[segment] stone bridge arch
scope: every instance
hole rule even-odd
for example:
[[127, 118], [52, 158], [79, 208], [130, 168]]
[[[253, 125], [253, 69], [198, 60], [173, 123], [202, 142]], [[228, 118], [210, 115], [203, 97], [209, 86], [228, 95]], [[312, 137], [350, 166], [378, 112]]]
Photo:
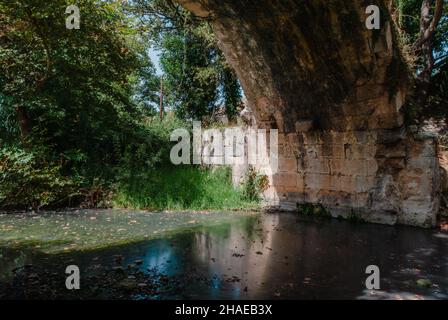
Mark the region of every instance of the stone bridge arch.
[[[436, 139], [414, 132], [404, 125], [403, 107], [411, 86], [392, 19], [392, 0], [177, 0], [183, 6], [198, 16], [210, 19], [221, 48], [238, 75], [259, 128], [274, 128], [279, 130], [279, 172], [270, 177], [272, 183], [267, 195], [271, 202], [284, 208], [294, 209], [297, 203], [320, 203], [329, 208], [334, 215], [358, 214], [369, 221], [393, 224], [397, 223], [429, 227], [435, 225], [439, 202], [439, 170]], [[373, 4], [381, 9], [381, 30], [369, 30], [365, 27], [366, 7]]]

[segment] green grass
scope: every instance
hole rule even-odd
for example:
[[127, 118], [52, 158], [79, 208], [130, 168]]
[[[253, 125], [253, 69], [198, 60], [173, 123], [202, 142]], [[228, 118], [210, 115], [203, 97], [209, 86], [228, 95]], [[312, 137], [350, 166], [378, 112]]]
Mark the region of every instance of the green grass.
[[158, 210], [226, 210], [249, 209], [257, 209], [260, 205], [256, 202], [245, 200], [241, 189], [232, 187], [230, 169], [223, 167], [212, 169], [204, 169], [197, 167], [176, 167], [172, 168], [159, 169], [142, 173], [138, 175], [127, 179], [127, 181], [120, 183], [114, 197], [113, 204], [115, 207], [124, 208]]

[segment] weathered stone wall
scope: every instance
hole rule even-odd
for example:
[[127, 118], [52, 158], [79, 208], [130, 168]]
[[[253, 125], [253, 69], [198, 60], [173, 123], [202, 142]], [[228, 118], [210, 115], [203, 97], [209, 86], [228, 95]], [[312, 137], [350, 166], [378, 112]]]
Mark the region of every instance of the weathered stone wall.
[[296, 203], [320, 203], [329, 208], [335, 216], [341, 215], [358, 214], [368, 221], [392, 224], [398, 223], [425, 226], [434, 225], [438, 206], [437, 198], [438, 186], [437, 170], [438, 164], [435, 155], [436, 146], [433, 140], [412, 137], [402, 138], [406, 131], [396, 132], [396, 136], [387, 138], [396, 139], [397, 147], [386, 150], [379, 142], [384, 139], [380, 132], [354, 131], [350, 132], [326, 132], [292, 133], [281, 137], [279, 173], [273, 175], [273, 184], [268, 197], [283, 208], [295, 208]]
[[[392, 2], [384, 0], [237, 0], [177, 0], [197, 15], [211, 20], [221, 48], [239, 76], [250, 107], [255, 116], [257, 127], [279, 129], [279, 163], [280, 171], [270, 176], [272, 185], [266, 194], [271, 202], [285, 208], [295, 208], [296, 203], [320, 203], [331, 208], [334, 215], [360, 214], [365, 220], [391, 224], [398, 223], [421, 226], [435, 225], [439, 201], [440, 179], [436, 141], [406, 128], [403, 119], [403, 108], [409, 89], [408, 72], [401, 56], [390, 15]], [[381, 7], [381, 30], [367, 30], [365, 8], [373, 3]]]
[[[321, 132], [315, 131], [284, 134], [279, 134], [279, 169], [273, 171], [269, 165], [255, 166], [258, 172], [269, 176], [271, 184], [265, 195], [266, 204], [274, 209], [296, 211], [298, 204], [312, 203], [325, 205], [335, 217], [355, 215], [367, 221], [386, 224], [402, 224], [429, 227], [434, 225], [439, 207], [439, 192], [440, 188], [439, 165], [437, 158], [437, 141], [433, 136], [402, 129], [396, 130], [336, 132]], [[233, 180], [235, 185], [242, 183], [248, 164], [233, 166]]]

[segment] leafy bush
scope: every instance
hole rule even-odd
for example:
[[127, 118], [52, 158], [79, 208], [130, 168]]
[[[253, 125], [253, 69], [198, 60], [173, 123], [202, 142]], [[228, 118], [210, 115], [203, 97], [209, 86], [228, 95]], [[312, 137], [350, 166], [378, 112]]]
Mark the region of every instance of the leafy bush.
[[260, 195], [268, 188], [269, 184], [269, 180], [267, 176], [258, 174], [256, 170], [250, 165], [246, 172], [244, 180], [242, 185], [242, 189], [243, 195], [246, 200], [253, 201], [260, 201]]
[[0, 208], [29, 208], [38, 209], [42, 207], [55, 205], [59, 202], [65, 202], [69, 203], [72, 198], [79, 196], [79, 191], [80, 181], [76, 179], [66, 177], [61, 174], [61, 165], [51, 161], [47, 158], [42, 150], [38, 151], [26, 151], [20, 148], [14, 147], [0, 148]]
[[125, 178], [146, 173], [149, 169], [153, 169], [158, 166], [165, 166], [170, 164], [170, 151], [173, 144], [170, 140], [171, 133], [176, 129], [183, 128], [188, 129], [189, 125], [173, 116], [169, 116], [161, 121], [159, 117], [147, 118], [135, 129], [132, 139], [128, 139], [128, 143], [122, 144], [123, 148], [117, 156], [120, 159], [118, 167], [118, 171], [120, 176]]

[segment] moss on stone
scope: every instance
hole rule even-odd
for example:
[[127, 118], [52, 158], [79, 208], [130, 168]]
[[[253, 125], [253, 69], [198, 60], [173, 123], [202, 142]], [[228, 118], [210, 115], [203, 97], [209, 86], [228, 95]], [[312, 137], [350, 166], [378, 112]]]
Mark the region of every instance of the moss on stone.
[[306, 203], [302, 204], [298, 203], [296, 204], [297, 208], [297, 211], [300, 215], [318, 217], [327, 218], [331, 218], [331, 214], [329, 210], [328, 210], [321, 204], [316, 204]]

